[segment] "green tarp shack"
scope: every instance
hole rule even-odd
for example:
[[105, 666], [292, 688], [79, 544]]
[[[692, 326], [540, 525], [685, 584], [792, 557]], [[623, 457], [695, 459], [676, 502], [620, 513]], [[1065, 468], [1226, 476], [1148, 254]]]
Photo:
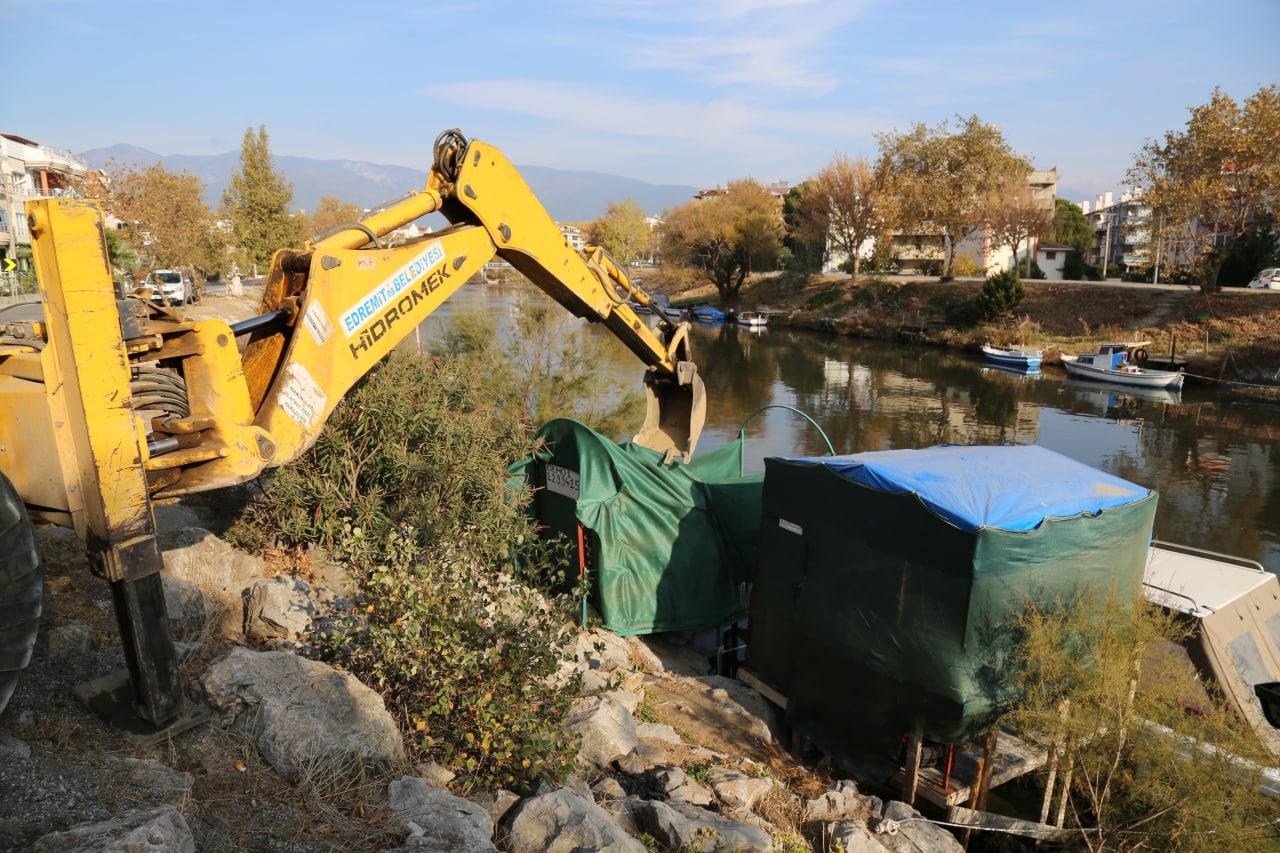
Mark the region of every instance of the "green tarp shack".
[[544, 444], [534, 457], [518, 463], [511, 469], [535, 489], [531, 510], [549, 535], [562, 534], [576, 549], [580, 522], [591, 601], [608, 629], [623, 635], [722, 626], [745, 614], [745, 588], [754, 572], [763, 478], [741, 476], [742, 440], [737, 440], [695, 457], [690, 463], [664, 463], [662, 454], [631, 443], [618, 444], [573, 419], [557, 419], [545, 424], [538, 433]]
[[984, 447], [945, 446], [834, 457], [767, 459], [758, 572], [752, 596], [748, 667], [788, 698], [788, 722], [827, 753], [868, 778], [885, 778], [896, 770], [900, 739], [914, 730], [939, 743], [965, 743], [989, 728], [994, 712], [1014, 697], [1008, 655], [1012, 634], [1008, 629], [1028, 599], [1067, 599], [1087, 588], [1140, 588], [1157, 500], [1156, 493], [1036, 446]]

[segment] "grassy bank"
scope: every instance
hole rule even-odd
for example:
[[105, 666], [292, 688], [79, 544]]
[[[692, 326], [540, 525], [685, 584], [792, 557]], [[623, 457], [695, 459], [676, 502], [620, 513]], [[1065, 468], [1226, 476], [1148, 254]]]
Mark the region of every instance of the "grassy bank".
[[[906, 281], [864, 276], [856, 283], [847, 277], [815, 277], [806, 281], [783, 275], [759, 276], [742, 291], [742, 308], [770, 307], [776, 311], [774, 323], [875, 339], [896, 340], [903, 326], [929, 324], [925, 342], [975, 352], [984, 343], [1035, 345], [1044, 349], [1047, 364], [1060, 363], [1061, 354], [1089, 351], [1102, 342], [1121, 340], [1150, 340], [1152, 355], [1167, 355], [1175, 339], [1178, 356], [1187, 358], [1187, 370], [1195, 374], [1270, 385], [1280, 384], [1280, 298], [1266, 294], [1224, 293], [1208, 298], [1199, 293], [1088, 284], [1026, 282], [1026, 298], [1011, 315], [992, 322], [969, 322], [963, 307], [982, 289], [979, 282]], [[688, 290], [675, 298], [703, 296], [700, 290]]]

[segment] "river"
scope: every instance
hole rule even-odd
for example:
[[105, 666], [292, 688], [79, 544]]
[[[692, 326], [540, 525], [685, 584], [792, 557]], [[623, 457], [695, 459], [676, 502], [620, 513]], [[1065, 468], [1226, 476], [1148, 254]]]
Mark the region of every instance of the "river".
[[[939, 444], [1037, 444], [1159, 492], [1156, 537], [1257, 560], [1280, 572], [1280, 406], [1232, 400], [1192, 386], [1177, 394], [1124, 389], [1066, 378], [1060, 370], [1048, 369], [1040, 376], [1023, 376], [984, 366], [978, 358], [950, 351], [778, 328], [756, 333], [728, 325], [713, 329], [695, 323], [692, 333], [694, 356], [708, 389], [708, 413], [700, 449], [710, 449], [735, 438], [742, 422], [764, 405], [790, 405], [811, 415], [829, 437], [837, 453], [924, 447]], [[826, 446], [816, 429], [789, 411], [773, 408], [752, 419], [747, 431], [746, 471], [762, 471], [765, 456], [826, 453]], [[525, 285], [469, 285], [423, 325], [426, 337], [436, 337], [456, 310], [483, 310], [500, 319], [500, 329], [508, 329], [522, 299], [542, 297]], [[640, 383], [641, 371], [634, 357], [618, 344], [602, 368]], [[609, 334], [595, 325], [592, 334]]]

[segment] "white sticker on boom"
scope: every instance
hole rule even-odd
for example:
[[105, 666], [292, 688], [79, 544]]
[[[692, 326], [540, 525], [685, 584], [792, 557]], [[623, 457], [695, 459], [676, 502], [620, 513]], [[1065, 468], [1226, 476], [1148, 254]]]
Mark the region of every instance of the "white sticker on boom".
[[318, 346], [323, 346], [333, 332], [333, 327], [326, 313], [318, 300], [311, 302], [303, 318], [305, 326], [308, 330]]
[[289, 364], [285, 371], [285, 379], [280, 396], [280, 406], [289, 417], [301, 426], [308, 429], [316, 425], [323, 416], [327, 403], [326, 395], [306, 368], [299, 363]]
[[563, 467], [547, 463], [545, 469], [546, 487], [548, 491], [573, 499], [578, 499], [580, 491], [580, 478], [579, 473]]
[[803, 528], [799, 525], [781, 518], [779, 518], [779, 527], [789, 532], [799, 535], [803, 535]]

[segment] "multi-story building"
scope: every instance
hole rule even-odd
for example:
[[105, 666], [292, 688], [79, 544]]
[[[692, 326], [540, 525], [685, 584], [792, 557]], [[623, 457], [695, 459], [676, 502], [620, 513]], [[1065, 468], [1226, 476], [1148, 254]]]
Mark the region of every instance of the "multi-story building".
[[564, 236], [570, 247], [577, 251], [582, 251], [585, 245], [585, 236], [581, 227], [576, 225], [556, 223], [560, 231]]
[[0, 261], [13, 258], [19, 266], [18, 272], [30, 272], [30, 238], [24, 207], [26, 200], [44, 197], [54, 197], [78, 194], [80, 183], [89, 172], [88, 164], [76, 154], [66, 150], [50, 148], [15, 134], [0, 133]]
[[1108, 275], [1136, 272], [1152, 264], [1150, 248], [1152, 209], [1135, 194], [1124, 191], [1116, 202], [1112, 192], [1096, 194], [1093, 204], [1086, 200], [1080, 204], [1094, 232], [1094, 242], [1085, 255], [1086, 262], [1102, 270], [1105, 266]]

